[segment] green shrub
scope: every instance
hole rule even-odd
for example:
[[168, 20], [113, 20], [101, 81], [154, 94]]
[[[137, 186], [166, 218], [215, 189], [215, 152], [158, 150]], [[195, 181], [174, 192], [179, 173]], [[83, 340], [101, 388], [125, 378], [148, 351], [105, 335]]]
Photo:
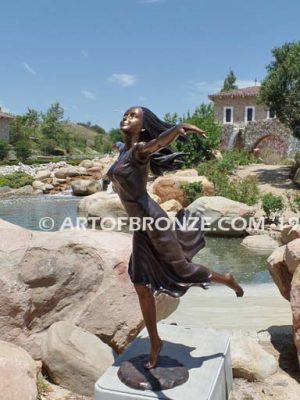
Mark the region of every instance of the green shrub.
[[0, 140], [0, 160], [4, 160], [7, 156], [9, 151], [9, 145], [6, 141], [2, 140]]
[[294, 202], [296, 206], [298, 209], [299, 211], [300, 209], [300, 194], [296, 194], [294, 197]]
[[258, 185], [256, 177], [249, 176], [242, 179], [233, 181], [228, 180], [225, 185], [221, 186], [219, 190], [218, 195], [228, 198], [232, 200], [244, 203], [250, 206], [256, 204], [259, 199], [259, 192]]
[[201, 182], [193, 182], [191, 183], [182, 183], [180, 186], [183, 190], [185, 194], [185, 196], [189, 204], [191, 203], [203, 195], [203, 188]]
[[3, 176], [0, 176], [0, 187], [3, 186], [8, 186], [11, 188], [19, 188], [27, 185], [31, 185], [34, 179], [29, 175], [25, 173], [21, 172], [16, 172], [11, 174]]
[[211, 160], [200, 165], [197, 170], [199, 175], [205, 176], [214, 184], [215, 194], [221, 196], [250, 205], [256, 204], [259, 199], [259, 191], [257, 181], [255, 177], [248, 177], [238, 180], [230, 180], [230, 174], [240, 165], [246, 165], [255, 161], [252, 155], [245, 151], [231, 151], [224, 153], [222, 160]]
[[29, 141], [23, 140], [18, 142], [17, 142], [15, 146], [15, 151], [18, 159], [22, 161], [22, 162], [28, 159], [31, 155], [30, 145]]
[[272, 215], [273, 219], [274, 219], [278, 213], [279, 213], [283, 210], [284, 206], [282, 196], [275, 195], [271, 193], [267, 193], [262, 196], [262, 207], [265, 213], [267, 218], [270, 219]]

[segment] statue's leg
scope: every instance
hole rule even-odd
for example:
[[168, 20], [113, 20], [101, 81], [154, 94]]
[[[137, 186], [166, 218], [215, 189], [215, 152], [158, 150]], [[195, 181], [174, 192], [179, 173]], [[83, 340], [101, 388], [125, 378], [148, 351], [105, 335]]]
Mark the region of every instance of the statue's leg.
[[157, 329], [156, 316], [156, 308], [154, 296], [149, 288], [143, 285], [139, 285], [135, 284], [135, 289], [138, 295], [140, 305], [145, 324], [149, 335], [151, 348], [150, 353], [149, 362], [145, 365], [145, 369], [155, 368], [159, 354], [162, 348], [163, 342], [159, 337]]
[[238, 297], [242, 297], [244, 293], [244, 292], [241, 286], [237, 283], [232, 274], [228, 273], [227, 273], [223, 275], [213, 271], [211, 273], [211, 281], [214, 282], [223, 284], [229, 287], [234, 290], [237, 296]]

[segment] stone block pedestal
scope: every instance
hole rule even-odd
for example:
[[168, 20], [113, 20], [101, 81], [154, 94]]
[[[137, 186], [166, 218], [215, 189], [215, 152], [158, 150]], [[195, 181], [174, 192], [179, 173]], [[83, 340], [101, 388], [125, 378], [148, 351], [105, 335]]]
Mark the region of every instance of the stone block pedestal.
[[126, 386], [119, 379], [117, 375], [118, 369], [122, 362], [135, 357], [149, 352], [149, 340], [145, 328], [129, 347], [104, 374], [95, 384], [95, 400], [140, 400], [144, 399], [193, 400], [228, 400], [230, 391], [232, 387], [232, 372], [230, 354], [230, 341], [229, 337], [218, 331], [211, 329], [197, 329], [193, 328], [189, 329], [178, 326], [161, 323], [158, 326], [159, 333], [164, 342], [164, 346], [161, 355], [165, 355], [177, 360], [188, 368], [189, 374], [189, 378], [187, 382], [180, 386], [159, 392], [136, 390]]

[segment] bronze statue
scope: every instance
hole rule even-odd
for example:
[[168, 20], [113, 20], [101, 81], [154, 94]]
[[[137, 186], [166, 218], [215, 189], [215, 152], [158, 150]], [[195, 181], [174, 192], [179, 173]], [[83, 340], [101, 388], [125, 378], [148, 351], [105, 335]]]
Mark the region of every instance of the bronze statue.
[[[193, 232], [155, 229], [152, 224], [151, 228], [135, 230], [133, 234], [133, 248], [129, 264], [129, 274], [138, 295], [140, 305], [145, 324], [149, 334], [151, 347], [149, 360], [145, 365], [145, 369], [155, 368], [163, 344], [158, 334], [156, 322], [156, 312], [154, 296], [162, 292], [174, 297], [182, 296], [191, 286], [199, 286], [205, 289], [212, 282], [222, 283], [234, 290], [238, 297], [243, 297], [243, 290], [230, 273], [222, 275], [213, 271], [202, 265], [194, 263], [190, 260], [205, 244], [203, 231], [199, 229]], [[165, 212], [148, 194], [146, 188], [149, 167], [157, 172], [165, 168], [172, 169], [182, 154], [174, 153], [167, 148], [174, 140], [189, 133], [205, 136], [204, 132], [196, 126], [184, 123], [173, 126], [161, 120], [147, 108], [141, 107], [133, 107], [126, 111], [120, 124], [124, 137], [125, 146], [121, 149], [118, 160], [111, 167], [108, 174], [129, 216], [140, 218], [151, 217], [154, 221], [167, 216]]]

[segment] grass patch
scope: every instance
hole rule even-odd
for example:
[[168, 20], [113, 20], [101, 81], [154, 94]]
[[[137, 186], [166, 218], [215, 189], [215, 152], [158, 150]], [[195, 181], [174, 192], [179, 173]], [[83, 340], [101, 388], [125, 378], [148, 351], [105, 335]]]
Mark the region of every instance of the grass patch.
[[37, 400], [41, 400], [43, 396], [52, 391], [52, 389], [50, 385], [46, 380], [40, 371], [37, 375], [37, 385], [38, 395]]
[[0, 176], [0, 187], [5, 186], [7, 186], [14, 189], [22, 187], [27, 185], [31, 185], [34, 180], [31, 176], [23, 172], [16, 172], [11, 174], [3, 176]]

